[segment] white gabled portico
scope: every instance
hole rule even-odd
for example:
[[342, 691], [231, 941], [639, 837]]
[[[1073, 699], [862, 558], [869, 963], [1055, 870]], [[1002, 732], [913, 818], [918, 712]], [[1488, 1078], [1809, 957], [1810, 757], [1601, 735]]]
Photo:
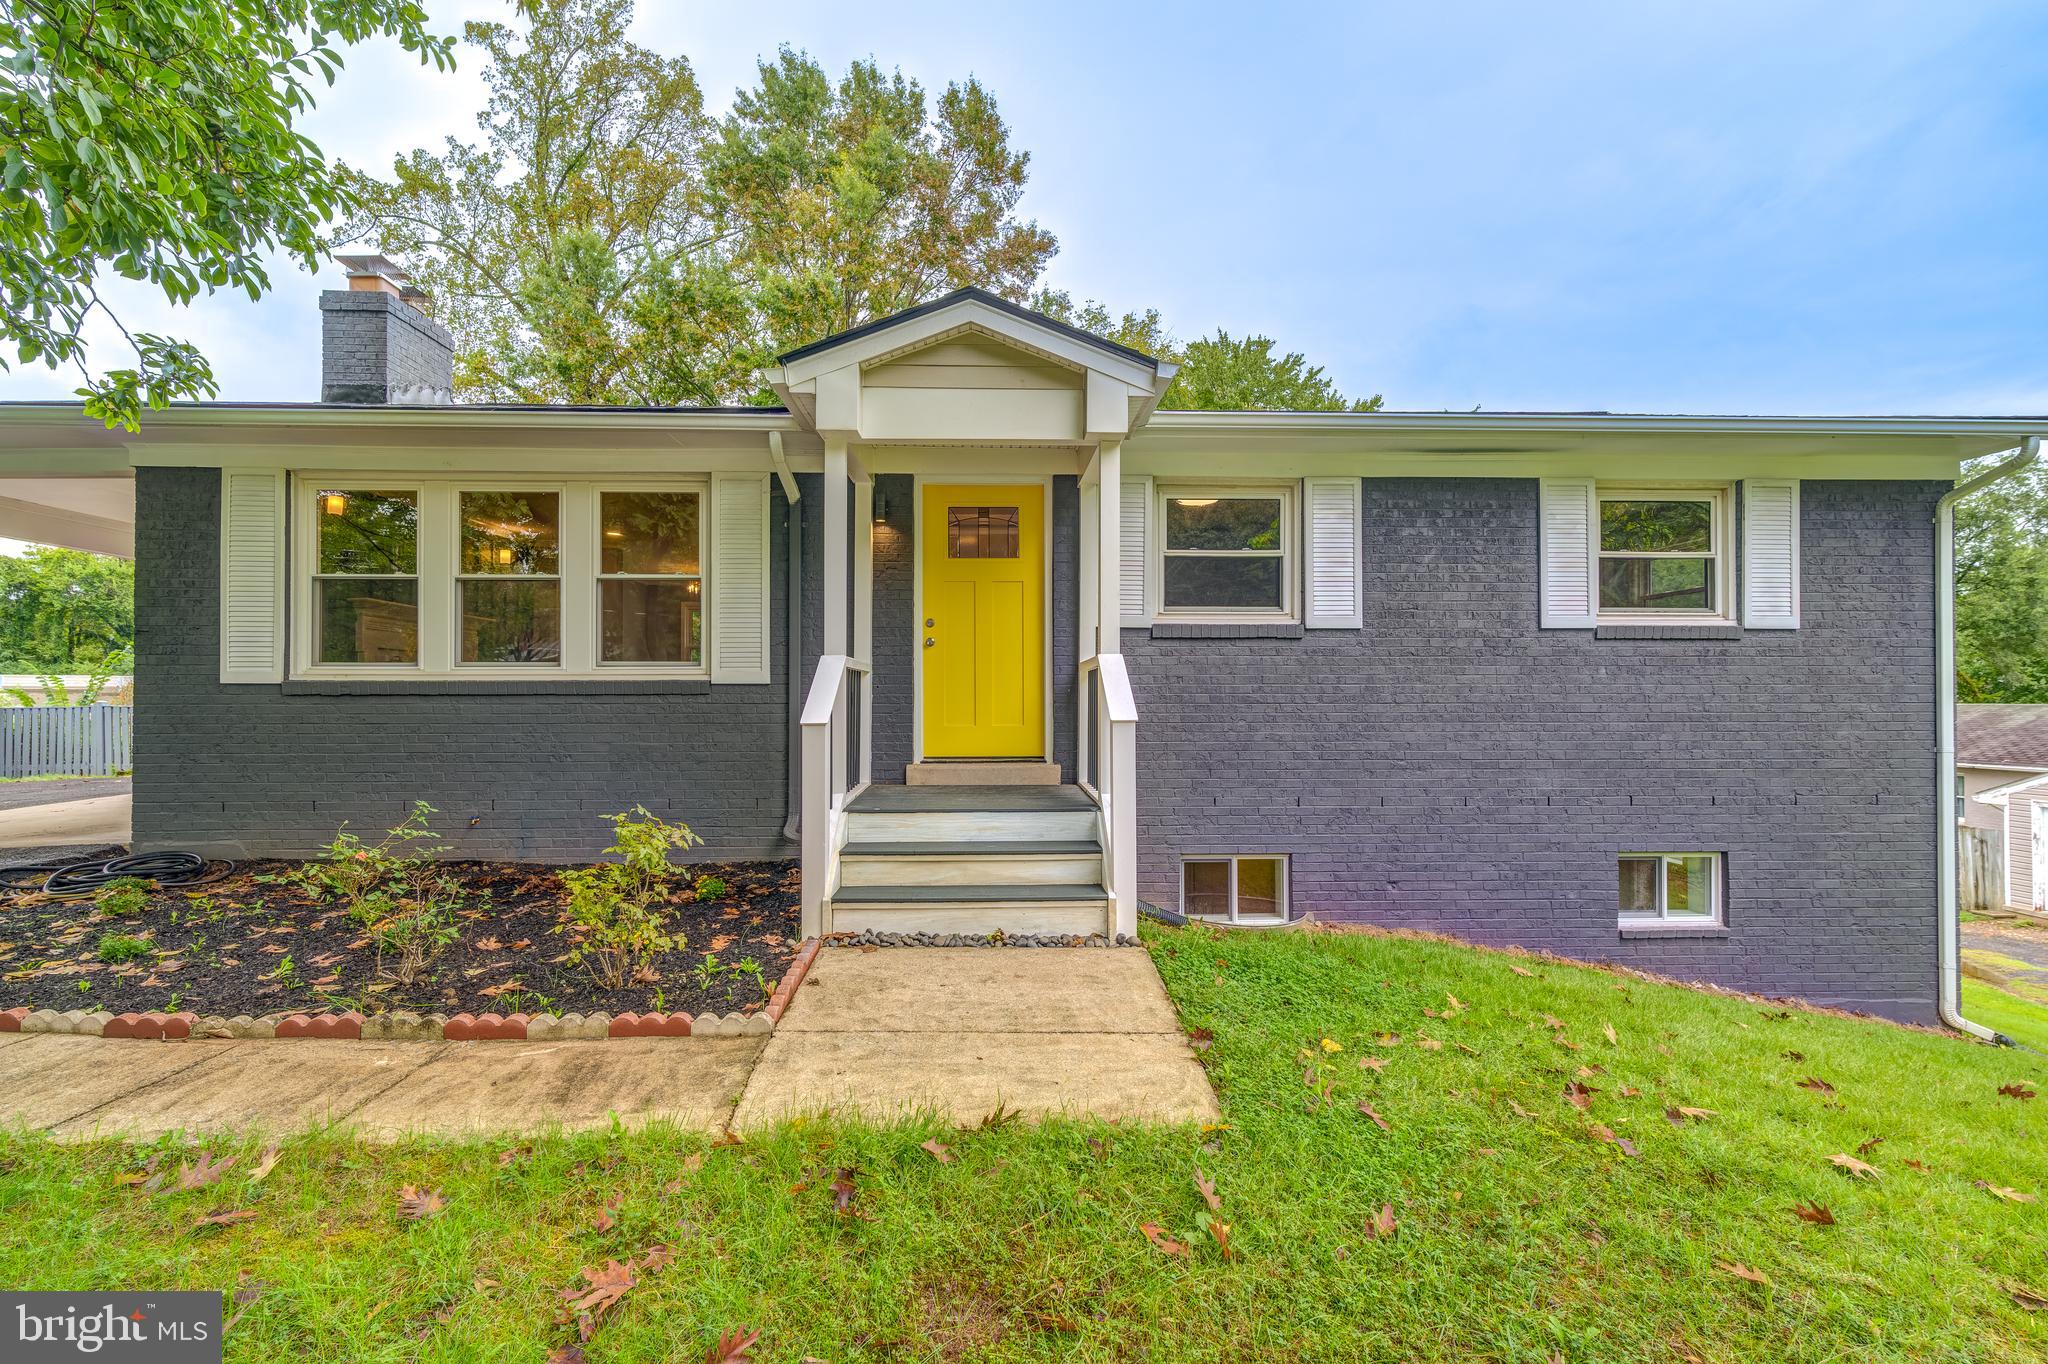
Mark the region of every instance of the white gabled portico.
[[[772, 382], [796, 419], [823, 443], [823, 651], [802, 714], [803, 931], [808, 935], [861, 928], [954, 932], [1136, 932], [1135, 706], [1120, 652], [1121, 443], [1156, 408], [1175, 367], [1045, 318], [977, 289], [968, 289], [786, 354]], [[911, 666], [920, 786], [872, 790], [875, 477], [910, 473], [918, 483], [919, 651]], [[1050, 480], [1059, 473], [1078, 476], [1080, 491], [1079, 597], [1075, 605], [1078, 694], [1052, 698], [1046, 648]], [[1071, 786], [1048, 788], [1052, 706], [1075, 706], [1078, 756]]]

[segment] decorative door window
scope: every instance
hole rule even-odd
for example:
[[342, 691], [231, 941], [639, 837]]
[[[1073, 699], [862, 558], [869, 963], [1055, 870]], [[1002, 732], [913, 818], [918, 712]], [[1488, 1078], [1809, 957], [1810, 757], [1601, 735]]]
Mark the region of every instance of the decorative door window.
[[947, 547], [948, 557], [954, 559], [1016, 559], [1019, 555], [1019, 511], [1017, 507], [976, 506], [948, 508]]

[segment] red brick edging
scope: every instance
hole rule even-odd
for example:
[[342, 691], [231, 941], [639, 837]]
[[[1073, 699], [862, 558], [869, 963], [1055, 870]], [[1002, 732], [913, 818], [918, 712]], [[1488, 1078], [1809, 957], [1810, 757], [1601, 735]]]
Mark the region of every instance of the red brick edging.
[[683, 1012], [610, 1015], [461, 1013], [445, 1018], [402, 1011], [368, 1018], [356, 1011], [254, 1018], [201, 1016], [188, 1011], [109, 1014], [103, 1012], [38, 1010], [23, 1006], [0, 1010], [0, 1033], [51, 1032], [147, 1040], [184, 1040], [192, 1037], [362, 1040], [528, 1041], [614, 1038], [760, 1035], [773, 1029], [806, 976], [821, 945], [815, 937], [803, 943], [760, 1013], [692, 1016]]

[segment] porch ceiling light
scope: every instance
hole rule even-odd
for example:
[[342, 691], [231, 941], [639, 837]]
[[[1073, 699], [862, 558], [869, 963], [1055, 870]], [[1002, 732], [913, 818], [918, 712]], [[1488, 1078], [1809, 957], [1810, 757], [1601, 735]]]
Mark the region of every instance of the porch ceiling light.
[[335, 492], [329, 492], [322, 495], [321, 502], [323, 512], [329, 516], [340, 516], [344, 514], [347, 506], [347, 497], [345, 493]]
[[1216, 505], [1217, 499], [1213, 498], [1197, 499], [1178, 498], [1173, 499], [1182, 506], [1190, 508], [1205, 508]]

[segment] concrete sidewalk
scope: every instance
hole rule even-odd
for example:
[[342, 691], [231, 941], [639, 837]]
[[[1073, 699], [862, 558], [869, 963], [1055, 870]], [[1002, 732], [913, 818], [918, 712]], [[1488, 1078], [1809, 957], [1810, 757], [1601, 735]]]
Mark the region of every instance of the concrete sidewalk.
[[773, 1037], [540, 1043], [211, 1040], [165, 1043], [45, 1034], [0, 1034], [0, 1123], [46, 1130], [61, 1139], [233, 1130], [286, 1133], [333, 1122], [375, 1141], [411, 1134], [471, 1135], [665, 1121], [702, 1133], [761, 1130], [788, 1116], [831, 1110], [885, 1120], [918, 1109], [973, 1123], [1002, 1105], [1034, 1118], [1056, 1113], [1175, 1121], [1214, 1119], [1218, 1107], [1145, 952], [1126, 949], [890, 949], [868, 952], [834, 947], [821, 953]]
[[0, 849], [113, 844], [127, 844], [131, 837], [131, 794], [121, 793], [0, 809]]
[[919, 1109], [935, 1111], [955, 1122], [975, 1122], [1002, 1105], [1034, 1118], [1057, 1114], [1177, 1121], [1215, 1119], [1219, 1111], [1214, 1093], [1194, 1056], [1147, 952], [1134, 949], [828, 949], [819, 953], [808, 978], [763, 1054], [732, 1121], [736, 1131], [752, 1130], [792, 1116], [829, 1110], [883, 1120]]

